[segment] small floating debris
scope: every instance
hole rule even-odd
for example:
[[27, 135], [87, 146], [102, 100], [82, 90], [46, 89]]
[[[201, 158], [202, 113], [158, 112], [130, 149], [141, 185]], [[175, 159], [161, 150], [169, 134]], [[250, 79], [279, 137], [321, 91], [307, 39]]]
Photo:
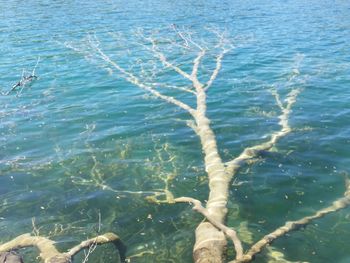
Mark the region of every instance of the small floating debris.
[[38, 78], [35, 74], [36, 67], [37, 67], [40, 60], [40, 57], [39, 57], [33, 70], [30, 74], [26, 74], [26, 71], [24, 70], [22, 71], [22, 75], [20, 80], [15, 84], [12, 87], [9, 91], [3, 94], [4, 95], [8, 95], [14, 91], [16, 91], [17, 87], [19, 89], [16, 96], [18, 97], [22, 92], [25, 86], [30, 84], [35, 80]]

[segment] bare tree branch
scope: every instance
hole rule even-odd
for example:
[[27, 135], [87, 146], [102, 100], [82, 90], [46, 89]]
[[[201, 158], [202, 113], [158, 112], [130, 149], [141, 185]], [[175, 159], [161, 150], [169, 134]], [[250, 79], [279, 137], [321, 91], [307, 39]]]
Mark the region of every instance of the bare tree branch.
[[155, 96], [175, 105], [187, 111], [191, 114], [194, 114], [194, 109], [192, 108], [188, 105], [178, 100], [173, 97], [162, 94], [153, 88], [142, 83], [135, 75], [130, 72], [127, 71], [109, 58], [101, 49], [99, 46], [99, 43], [93, 45], [94, 49], [97, 51], [101, 58], [112, 66], [117, 70], [123, 75], [124, 75], [126, 80], [142, 89], [143, 89], [149, 92]]
[[184, 32], [180, 31], [176, 25], [174, 24], [173, 23], [171, 27], [177, 35], [184, 41], [186, 47], [189, 48], [191, 43], [194, 47], [195, 47], [200, 50], [204, 50], [206, 48], [204, 48], [192, 39], [191, 32]]
[[205, 56], [206, 52], [204, 49], [200, 51], [195, 59], [194, 58], [193, 65], [193, 69], [191, 75], [191, 80], [192, 82], [196, 80], [197, 82], [198, 80], [198, 68], [201, 61], [204, 56]]
[[223, 49], [221, 53], [216, 57], [216, 66], [210, 77], [210, 78], [205, 85], [205, 90], [209, 89], [214, 81], [216, 79], [219, 72], [222, 66], [222, 60], [224, 56], [229, 50]]
[[277, 105], [278, 105], [282, 112], [279, 116], [279, 125], [281, 126], [281, 130], [273, 133], [269, 141], [251, 147], [247, 147], [239, 156], [232, 160], [226, 163], [226, 169], [229, 174], [233, 176], [244, 163], [257, 157], [258, 157], [261, 152], [270, 150], [277, 142], [277, 141], [291, 132], [291, 128], [290, 128], [288, 119], [291, 112], [291, 108], [296, 101], [297, 96], [301, 91], [298, 89], [293, 89], [287, 96], [286, 101], [287, 105], [283, 105], [283, 104], [278, 93], [275, 91], [272, 92], [276, 100]]
[[27, 247], [37, 247], [40, 253], [40, 257], [44, 260], [45, 263], [71, 263], [74, 256], [82, 250], [92, 245], [100, 245], [108, 243], [113, 243], [119, 251], [119, 254], [122, 262], [126, 261], [125, 260], [125, 247], [118, 236], [113, 233], [107, 233], [85, 241], [74, 247], [65, 253], [61, 253], [57, 250], [55, 246], [55, 242], [47, 238], [40, 236], [32, 236], [28, 233], [19, 236], [6, 243], [0, 245], [0, 252], [6, 252]]
[[[117, 247], [121, 247], [122, 248], [118, 250], [126, 249], [121, 245], [121, 241], [119, 237], [113, 233], [107, 233], [103, 235], [102, 235], [83, 241], [78, 245], [72, 248], [66, 253], [68, 256], [73, 257], [82, 250], [85, 249], [94, 244], [103, 245], [101, 244], [112, 243], [118, 243]], [[124, 254], [126, 252], [124, 251], [120, 254]]]
[[332, 205], [318, 211], [314, 214], [295, 221], [291, 221], [287, 222], [282, 226], [278, 228], [269, 234], [264, 236], [262, 239], [257, 242], [245, 253], [241, 259], [237, 259], [229, 263], [239, 263], [248, 262], [252, 261], [255, 255], [261, 252], [263, 248], [264, 248], [278, 238], [281, 237], [294, 230], [297, 230], [304, 226], [308, 225], [310, 223], [314, 220], [321, 218], [331, 213], [336, 212], [349, 206], [350, 204], [350, 180], [346, 177], [346, 189], [344, 195], [344, 197], [340, 198], [332, 203]]
[[158, 58], [165, 66], [171, 68], [185, 78], [189, 80], [192, 80], [191, 76], [187, 73], [182, 70], [182, 69], [168, 61], [166, 57], [163, 53], [159, 51], [157, 44], [157, 41], [151, 37], [144, 37], [144, 39], [150, 42], [152, 46], [151, 51], [153, 52], [154, 56]]
[[221, 49], [221, 51], [216, 57], [216, 63], [215, 68], [212, 73], [209, 79], [205, 85], [205, 90], [208, 90], [212, 85], [214, 81], [217, 77], [221, 69], [222, 65], [222, 61], [224, 57], [227, 53], [233, 49], [233, 46], [225, 35], [225, 34], [216, 30], [208, 28], [208, 30], [214, 34], [219, 39], [218, 44], [214, 47]]

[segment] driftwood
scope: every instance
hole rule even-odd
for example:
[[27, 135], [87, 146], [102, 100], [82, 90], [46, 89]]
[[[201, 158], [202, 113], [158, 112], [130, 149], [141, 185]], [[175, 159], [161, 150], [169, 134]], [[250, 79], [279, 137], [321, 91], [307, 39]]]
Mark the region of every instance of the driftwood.
[[[113, 243], [118, 250], [121, 262], [125, 262], [125, 256], [126, 248], [118, 236], [113, 233], [107, 233], [87, 240], [82, 242], [78, 245], [74, 247], [63, 253], [59, 252], [55, 246], [55, 242], [45, 237], [39, 236], [33, 236], [28, 233], [19, 236], [6, 243], [0, 245], [0, 253], [4, 253], [1, 255], [10, 255], [11, 251], [27, 247], [35, 247], [39, 250], [40, 256], [44, 263], [71, 263], [74, 256], [82, 250], [95, 246], [104, 244], [109, 243]], [[14, 263], [20, 262], [18, 258]]]

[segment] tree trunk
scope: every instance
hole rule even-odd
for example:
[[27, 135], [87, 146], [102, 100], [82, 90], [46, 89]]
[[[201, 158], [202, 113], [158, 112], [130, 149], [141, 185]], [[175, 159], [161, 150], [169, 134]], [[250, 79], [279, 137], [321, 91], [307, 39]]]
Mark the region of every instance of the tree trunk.
[[[224, 164], [218, 152], [218, 150], [215, 136], [210, 126], [210, 120], [205, 115], [205, 109], [197, 111], [195, 118], [198, 130], [198, 135], [200, 138], [204, 155], [205, 167], [209, 180], [209, 197], [206, 207], [211, 216], [217, 220], [223, 223], [227, 213], [227, 208], [229, 177], [225, 170]], [[194, 248], [193, 256], [196, 263], [218, 263], [224, 261], [227, 242], [224, 233], [220, 231], [208, 222], [203, 222], [196, 228], [196, 242]]]

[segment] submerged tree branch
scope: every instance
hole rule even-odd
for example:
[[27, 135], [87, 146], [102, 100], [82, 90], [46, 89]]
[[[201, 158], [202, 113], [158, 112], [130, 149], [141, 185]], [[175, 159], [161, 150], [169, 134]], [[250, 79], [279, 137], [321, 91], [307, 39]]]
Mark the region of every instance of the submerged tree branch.
[[237, 259], [229, 263], [238, 263], [249, 262], [253, 260], [255, 255], [261, 252], [266, 246], [270, 244], [275, 240], [283, 236], [292, 231], [297, 230], [309, 224], [314, 220], [321, 218], [331, 213], [336, 212], [349, 206], [350, 204], [350, 180], [346, 177], [346, 190], [343, 197], [335, 201], [329, 206], [318, 211], [314, 214], [295, 221], [291, 221], [287, 222], [282, 226], [278, 228], [269, 234], [264, 236], [262, 239], [257, 242], [245, 253], [241, 259]]
[[182, 76], [186, 79], [191, 80], [191, 75], [190, 75], [181, 69], [180, 67], [176, 66], [168, 60], [164, 54], [160, 51], [159, 50], [157, 45], [156, 40], [150, 37], [149, 38], [145, 37], [146, 40], [150, 41], [151, 45], [152, 43], [152, 48], [151, 50], [156, 57], [163, 63], [163, 65], [174, 70], [176, 72]]
[[225, 163], [227, 172], [232, 176], [234, 176], [236, 172], [240, 169], [243, 164], [248, 161], [258, 157], [263, 151], [269, 151], [277, 143], [279, 139], [289, 134], [292, 130], [289, 124], [289, 116], [292, 110], [292, 107], [295, 102], [300, 91], [299, 89], [294, 89], [290, 92], [289, 92], [286, 98], [286, 105], [283, 105], [279, 95], [276, 91], [271, 91], [274, 96], [277, 104], [281, 110], [281, 115], [278, 116], [279, 120], [279, 125], [281, 126], [281, 130], [274, 132], [271, 136], [269, 141], [250, 147], [245, 148], [239, 156], [234, 159], [230, 161]]
[[61, 253], [57, 250], [55, 246], [55, 242], [45, 237], [39, 236], [33, 236], [28, 233], [19, 236], [6, 243], [0, 245], [0, 252], [6, 252], [23, 248], [28, 247], [37, 247], [40, 253], [40, 257], [42, 258], [45, 263], [71, 263], [74, 256], [82, 250], [89, 247], [93, 245], [100, 245], [108, 243], [113, 243], [119, 251], [119, 255], [122, 262], [126, 261], [125, 260], [125, 256], [126, 248], [120, 239], [116, 234], [112, 233], [107, 233], [88, 240], [82, 242], [78, 245], [72, 248], [66, 253]]
[[211, 75], [209, 80], [207, 82], [205, 86], [205, 90], [209, 89], [213, 83], [219, 73], [222, 66], [222, 60], [224, 56], [228, 51], [229, 53], [229, 49], [223, 49], [221, 53], [216, 57], [216, 66]]
[[164, 100], [169, 103], [173, 104], [185, 110], [191, 114], [193, 115], [194, 113], [194, 109], [193, 109], [188, 105], [178, 100], [171, 96], [169, 96], [162, 94], [151, 86], [146, 85], [140, 81], [140, 79], [130, 72], [126, 70], [114, 61], [107, 55], [103, 52], [100, 46], [99, 40], [96, 37], [94, 40], [90, 40], [91, 47], [99, 54], [100, 58], [109, 64], [124, 76], [124, 79], [133, 84], [159, 98]]

